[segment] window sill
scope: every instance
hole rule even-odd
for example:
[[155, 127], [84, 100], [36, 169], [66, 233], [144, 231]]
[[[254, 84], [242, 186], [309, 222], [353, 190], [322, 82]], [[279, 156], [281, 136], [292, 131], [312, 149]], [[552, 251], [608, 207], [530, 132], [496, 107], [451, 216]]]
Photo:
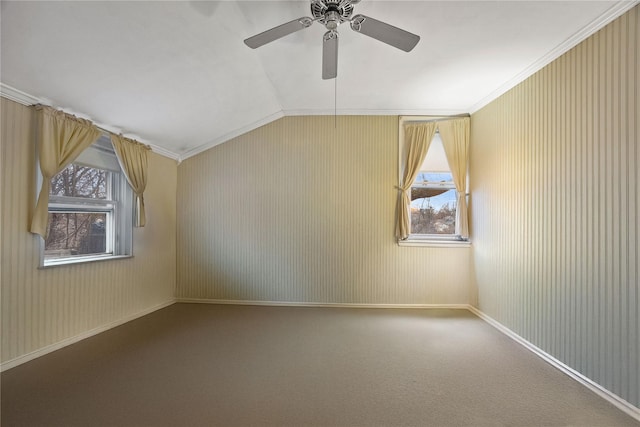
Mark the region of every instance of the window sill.
[[410, 237], [405, 240], [400, 240], [397, 242], [398, 246], [405, 247], [417, 247], [452, 248], [471, 247], [471, 240], [460, 240], [453, 238], [440, 238], [418, 237]]
[[99, 255], [95, 256], [91, 256], [72, 258], [67, 258], [44, 261], [43, 265], [40, 266], [39, 269], [44, 269], [61, 266], [87, 263], [101, 261], [124, 259], [132, 258], [132, 255], [118, 255], [114, 256], [110, 255]]

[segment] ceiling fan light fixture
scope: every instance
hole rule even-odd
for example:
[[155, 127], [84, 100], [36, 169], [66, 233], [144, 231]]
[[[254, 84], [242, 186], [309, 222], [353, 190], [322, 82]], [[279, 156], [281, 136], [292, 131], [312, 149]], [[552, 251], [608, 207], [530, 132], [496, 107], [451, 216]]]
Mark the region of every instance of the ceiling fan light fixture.
[[326, 24], [325, 22], [325, 27], [329, 30], [335, 30], [341, 22], [340, 17], [340, 15], [335, 11], [330, 11], [326, 13], [325, 18]]

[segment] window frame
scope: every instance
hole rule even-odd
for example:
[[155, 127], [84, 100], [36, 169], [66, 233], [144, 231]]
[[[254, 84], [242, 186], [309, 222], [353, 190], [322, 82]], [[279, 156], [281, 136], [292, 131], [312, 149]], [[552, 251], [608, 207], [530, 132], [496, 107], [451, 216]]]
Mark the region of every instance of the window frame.
[[[47, 259], [45, 255], [45, 239], [40, 239], [40, 255], [39, 268], [48, 268], [62, 265], [79, 264], [90, 262], [107, 260], [131, 258], [133, 254], [133, 221], [134, 195], [121, 168], [108, 135], [103, 134], [100, 138], [84, 151], [72, 164], [104, 170], [108, 173], [107, 188], [108, 198], [104, 199], [50, 195], [49, 200], [48, 213], [107, 213], [105, 253], [81, 255]], [[43, 179], [38, 162], [36, 169], [37, 173], [38, 194], [42, 185]]]
[[[409, 234], [406, 240], [401, 240], [397, 239], [398, 246], [404, 246], [413, 247], [417, 246], [430, 247], [470, 247], [471, 243], [470, 239], [466, 240], [455, 234]], [[420, 123], [441, 121], [454, 118], [450, 116], [399, 116], [398, 125], [398, 148], [397, 152], [398, 168], [398, 183], [402, 183], [404, 167], [403, 169], [404, 144], [405, 136], [404, 125], [407, 123]], [[456, 217], [458, 207], [456, 203]], [[412, 182], [411, 189], [415, 186]], [[453, 185], [453, 190], [457, 191]], [[467, 192], [466, 197], [469, 197]]]

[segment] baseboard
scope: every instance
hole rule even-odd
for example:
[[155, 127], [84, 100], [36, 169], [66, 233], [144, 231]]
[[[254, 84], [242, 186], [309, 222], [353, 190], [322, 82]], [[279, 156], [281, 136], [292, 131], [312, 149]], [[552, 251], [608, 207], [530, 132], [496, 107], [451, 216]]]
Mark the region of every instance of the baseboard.
[[304, 307], [353, 308], [380, 308], [405, 309], [409, 308], [420, 309], [433, 309], [437, 308], [444, 309], [468, 309], [472, 306], [468, 304], [376, 304], [354, 303], [332, 303], [310, 302], [293, 302], [271, 301], [249, 300], [204, 299], [192, 298], [176, 298], [176, 303], [218, 304], [225, 305], [273, 306]]
[[640, 409], [595, 382], [562, 362], [525, 339], [499, 322], [484, 313], [475, 307], [469, 305], [469, 310], [498, 330], [506, 335], [542, 359], [573, 379], [577, 381], [604, 399], [635, 419], [640, 421]]
[[176, 300], [171, 300], [164, 303], [149, 308], [118, 320], [82, 333], [78, 335], [71, 337], [31, 352], [9, 360], [0, 364], [0, 373], [27, 362], [85, 339], [121, 325], [161, 309], [174, 304]]

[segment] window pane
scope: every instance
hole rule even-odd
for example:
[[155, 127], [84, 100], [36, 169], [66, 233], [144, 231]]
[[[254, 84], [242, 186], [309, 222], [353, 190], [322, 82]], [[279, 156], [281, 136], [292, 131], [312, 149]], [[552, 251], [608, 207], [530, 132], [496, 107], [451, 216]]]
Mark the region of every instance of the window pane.
[[450, 171], [450, 169], [439, 132], [436, 132], [431, 142], [427, 153], [420, 169], [427, 171]]
[[58, 258], [79, 255], [98, 254], [106, 252], [106, 232], [107, 214], [98, 212], [94, 213], [67, 213], [49, 212], [49, 234], [45, 242], [45, 259]]
[[78, 197], [97, 199], [108, 199], [108, 191], [107, 180], [109, 172], [100, 169], [71, 164], [51, 179], [51, 186], [50, 195]]
[[[422, 195], [431, 197], [414, 198], [411, 203], [411, 234], [455, 234], [456, 202], [456, 189], [412, 188], [412, 200], [414, 195], [418, 196]], [[430, 192], [427, 194], [421, 194], [424, 192]]]
[[439, 173], [431, 172], [420, 171], [416, 177], [415, 183], [424, 183], [428, 182], [433, 183], [453, 183], [452, 173], [448, 172], [443, 172]]

